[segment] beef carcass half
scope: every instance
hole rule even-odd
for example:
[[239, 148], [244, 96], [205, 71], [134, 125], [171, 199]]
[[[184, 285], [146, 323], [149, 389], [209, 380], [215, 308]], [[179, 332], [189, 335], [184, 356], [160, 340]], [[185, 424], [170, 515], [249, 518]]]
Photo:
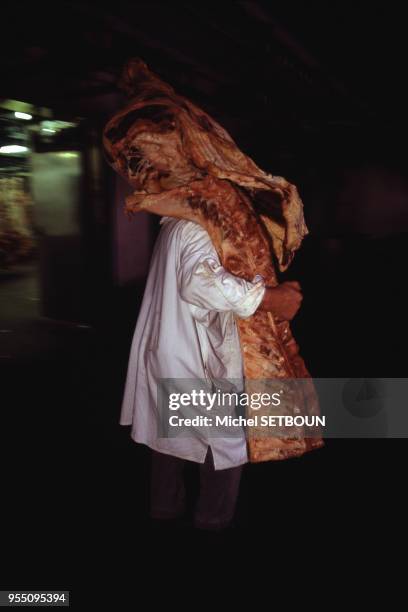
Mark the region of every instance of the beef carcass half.
[[[247, 280], [252, 280], [256, 274], [262, 274], [268, 287], [277, 285], [276, 264], [281, 272], [286, 270], [307, 231], [303, 215], [303, 206], [295, 187], [282, 178], [265, 173], [239, 149], [227, 132], [206, 113], [187, 99], [177, 94], [139, 59], [132, 59], [125, 65], [119, 85], [129, 96], [129, 103], [109, 120], [103, 132], [103, 146], [107, 161], [136, 189], [126, 200], [126, 210], [130, 213], [141, 211], [191, 220], [200, 224], [206, 229], [218, 253], [222, 265], [231, 273]], [[258, 311], [247, 319], [236, 318], [243, 357], [246, 393], [259, 388], [258, 380], [269, 381], [303, 379], [298, 391], [281, 409], [280, 414], [314, 416], [319, 414], [318, 400], [312, 382], [287, 321], [276, 321], [271, 313]], [[259, 428], [255, 427], [248, 431], [249, 460], [254, 462], [283, 459], [300, 455], [323, 444], [321, 437], [309, 436], [304, 428], [295, 429], [291, 437], [262, 434]]]

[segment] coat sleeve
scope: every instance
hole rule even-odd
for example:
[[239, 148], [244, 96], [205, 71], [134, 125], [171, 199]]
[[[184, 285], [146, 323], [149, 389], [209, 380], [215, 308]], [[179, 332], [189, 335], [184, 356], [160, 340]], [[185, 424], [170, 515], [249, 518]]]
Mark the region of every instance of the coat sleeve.
[[262, 300], [265, 290], [265, 283], [262, 276], [256, 275], [252, 282], [240, 278], [228, 272], [221, 264], [217, 253], [206, 230], [197, 224], [190, 222], [183, 229], [181, 236], [180, 254], [177, 273], [178, 289], [183, 300], [196, 307], [206, 311], [232, 311], [241, 318], [247, 318], [255, 312]]

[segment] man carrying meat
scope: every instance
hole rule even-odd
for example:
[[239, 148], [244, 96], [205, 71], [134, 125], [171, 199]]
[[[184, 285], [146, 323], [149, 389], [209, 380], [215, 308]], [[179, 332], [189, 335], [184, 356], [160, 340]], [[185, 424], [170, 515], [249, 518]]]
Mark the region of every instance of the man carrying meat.
[[[299, 284], [295, 282], [278, 283], [275, 267], [286, 270], [307, 231], [303, 216], [303, 207], [295, 187], [282, 178], [267, 174], [239, 149], [227, 132], [208, 115], [151, 72], [140, 59], [132, 59], [124, 68], [120, 85], [131, 101], [106, 124], [103, 143], [108, 163], [134, 187], [134, 193], [126, 199], [126, 211], [146, 210], [161, 216], [161, 229], [154, 251], [143, 300], [132, 344], [120, 422], [131, 427], [132, 439], [152, 448], [151, 517], [160, 520], [174, 519], [183, 515], [185, 499], [183, 472], [186, 460], [199, 463], [200, 491], [193, 522], [197, 528], [219, 530], [229, 526], [234, 514], [242, 467], [248, 461], [266, 461], [298, 456], [322, 445], [322, 440], [299, 435], [287, 439], [250, 437], [246, 441], [243, 430], [239, 436], [211, 437], [202, 429], [187, 437], [164, 437], [158, 434], [161, 418], [157, 398], [157, 389], [161, 379], [244, 379], [305, 378], [309, 375], [287, 323], [296, 315], [302, 299]], [[314, 414], [318, 407], [312, 391], [299, 408]], [[299, 410], [298, 404], [288, 410]]]

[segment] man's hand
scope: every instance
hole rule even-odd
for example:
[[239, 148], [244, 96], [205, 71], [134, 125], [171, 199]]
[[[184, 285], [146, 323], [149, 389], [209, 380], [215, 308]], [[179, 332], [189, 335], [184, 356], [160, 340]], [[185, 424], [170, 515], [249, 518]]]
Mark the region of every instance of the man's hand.
[[257, 310], [270, 311], [277, 319], [290, 321], [294, 318], [300, 307], [303, 298], [302, 295], [299, 283], [295, 281], [287, 281], [275, 287], [267, 287], [262, 301]]

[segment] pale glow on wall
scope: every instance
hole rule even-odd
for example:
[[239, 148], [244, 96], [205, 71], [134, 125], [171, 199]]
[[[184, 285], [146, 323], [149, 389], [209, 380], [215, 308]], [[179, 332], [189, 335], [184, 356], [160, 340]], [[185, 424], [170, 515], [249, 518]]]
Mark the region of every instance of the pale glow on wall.
[[79, 153], [77, 152], [58, 152], [56, 153], [59, 157], [68, 158], [72, 158], [79, 157]]
[[20, 153], [29, 151], [28, 147], [17, 145], [6, 145], [0, 147], [0, 153], [7, 154]]
[[27, 120], [31, 120], [32, 119], [32, 115], [27, 113], [15, 111], [14, 114], [16, 118]]

